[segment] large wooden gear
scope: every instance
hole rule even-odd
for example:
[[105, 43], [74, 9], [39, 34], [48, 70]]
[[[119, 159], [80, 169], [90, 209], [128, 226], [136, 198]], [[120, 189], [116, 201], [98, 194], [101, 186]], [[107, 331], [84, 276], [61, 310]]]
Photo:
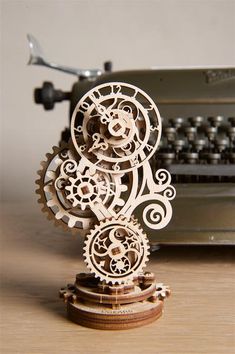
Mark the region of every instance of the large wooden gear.
[[[170, 221], [172, 214], [171, 200], [175, 197], [175, 190], [171, 184], [171, 177], [168, 171], [162, 169], [153, 174], [150, 159], [156, 151], [161, 137], [161, 117], [155, 104], [146, 93], [132, 85], [115, 82], [98, 86], [89, 91], [78, 103], [73, 114], [71, 124], [71, 141], [59, 147], [54, 147], [52, 152], [42, 164], [42, 168], [39, 172], [38, 187], [39, 203], [43, 204], [42, 210], [58, 225], [85, 232], [84, 247], [84, 258], [91, 275], [78, 275], [75, 284], [61, 290], [60, 294], [68, 304], [68, 315], [74, 321], [88, 327], [110, 329], [118, 329], [139, 326], [152, 321], [161, 315], [164, 299], [169, 293], [169, 289], [162, 284], [156, 285], [154, 276], [143, 273], [149, 254], [149, 246], [147, 237], [142, 228], [141, 223], [147, 228], [158, 230], [166, 226]], [[141, 211], [142, 219], [138, 221], [134, 218], [136, 208]]]
[[100, 222], [86, 237], [85, 241], [84, 254], [85, 262], [89, 270], [98, 278], [106, 283], [119, 284], [131, 282], [143, 269], [148, 259], [149, 249], [147, 237], [136, 220], [128, 219], [122, 216], [122, 217], [105, 220]]

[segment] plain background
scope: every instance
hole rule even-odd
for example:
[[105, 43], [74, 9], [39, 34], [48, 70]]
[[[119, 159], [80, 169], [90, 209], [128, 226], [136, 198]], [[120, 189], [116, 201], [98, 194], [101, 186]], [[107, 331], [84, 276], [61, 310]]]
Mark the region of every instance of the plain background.
[[32, 94], [34, 88], [40, 86], [44, 80], [52, 81], [57, 89], [69, 90], [75, 81], [76, 77], [39, 67], [26, 66], [29, 56], [26, 34], [31, 33], [39, 40], [48, 58], [58, 63], [85, 68], [102, 68], [103, 62], [111, 58], [114, 64], [114, 70], [125, 69], [148, 68], [154, 66], [230, 65], [235, 67], [235, 1], [231, 0], [174, 0], [145, 0], [140, 1], [134, 0], [87, 0], [83, 1], [63, 0], [7, 0], [1, 2], [1, 103], [1, 177], [2, 201], [34, 202], [36, 198], [34, 194], [36, 173], [41, 161], [53, 145], [57, 145], [62, 129], [66, 126], [68, 118], [68, 103], [57, 104], [54, 111], [48, 112], [33, 103]]

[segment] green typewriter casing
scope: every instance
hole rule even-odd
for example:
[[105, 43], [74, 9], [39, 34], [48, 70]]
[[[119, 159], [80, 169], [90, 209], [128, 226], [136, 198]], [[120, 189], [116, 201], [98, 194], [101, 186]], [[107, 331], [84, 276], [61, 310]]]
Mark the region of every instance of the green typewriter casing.
[[[163, 130], [161, 144], [152, 163], [153, 169], [164, 167], [171, 172], [177, 195], [173, 203], [173, 215], [171, 223], [162, 231], [147, 231], [152, 244], [215, 244], [222, 245], [235, 244], [235, 68], [177, 68], [175, 69], [155, 69], [111, 72], [110, 70], [91, 78], [80, 77], [69, 92], [65, 93], [59, 90], [54, 90], [53, 85], [48, 83], [51, 93], [49, 98], [50, 104], [45, 107], [45, 82], [43, 88], [35, 90], [35, 99], [37, 103], [42, 103], [46, 109], [53, 108], [55, 101], [70, 100], [70, 116], [79, 99], [91, 88], [100, 84], [111, 82], [123, 82], [135, 85], [149, 94], [156, 103], [162, 117]], [[65, 129], [62, 135], [62, 140], [69, 140], [69, 129]]]

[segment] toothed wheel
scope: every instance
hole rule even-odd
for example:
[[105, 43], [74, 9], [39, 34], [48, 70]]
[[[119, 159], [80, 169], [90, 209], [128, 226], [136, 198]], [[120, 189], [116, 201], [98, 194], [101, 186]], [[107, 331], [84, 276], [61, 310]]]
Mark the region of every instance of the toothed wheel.
[[38, 185], [36, 192], [40, 197], [38, 201], [43, 205], [42, 211], [47, 213], [48, 219], [54, 220], [56, 225], [61, 226], [65, 229], [70, 228], [85, 230], [89, 229], [99, 218], [102, 214], [103, 208], [111, 209], [115, 207], [119, 207], [123, 205], [125, 201], [121, 198], [121, 194], [126, 191], [127, 187], [121, 183], [122, 175], [112, 175], [92, 169], [92, 171], [80, 163], [80, 158], [76, 157], [72, 149], [67, 143], [60, 147], [53, 147], [53, 152], [46, 155], [48, 160], [41, 162], [42, 170], [38, 171], [40, 177], [36, 182]]
[[[40, 178], [35, 182], [38, 186], [36, 192], [40, 197], [37, 201], [43, 205], [42, 211], [46, 213], [49, 220], [54, 220], [56, 226], [62, 226], [66, 231], [68, 228], [87, 229], [90, 227], [90, 223], [96, 219], [89, 210], [85, 212], [78, 208], [74, 208], [71, 203], [67, 200], [65, 190], [66, 183], [67, 183], [70, 176], [76, 171], [77, 163], [74, 159], [73, 153], [68, 144], [64, 144], [60, 147], [53, 147], [53, 152], [46, 155], [47, 159], [41, 163], [42, 169], [38, 171]], [[66, 170], [67, 174], [61, 174], [61, 169]]]
[[87, 235], [85, 240], [84, 255], [86, 264], [92, 273], [103, 282], [115, 284], [128, 283], [141, 272], [145, 266], [148, 259], [149, 251], [149, 247], [148, 240], [140, 225], [136, 220], [128, 219], [123, 216], [102, 221]]
[[88, 168], [84, 173], [77, 171], [74, 177], [69, 177], [68, 185], [65, 188], [68, 193], [66, 198], [72, 203], [73, 207], [80, 206], [81, 210], [86, 210], [84, 209], [89, 208], [94, 211], [97, 207], [102, 204], [107, 206], [111, 201], [115, 200], [115, 205], [121, 206], [124, 204], [124, 200], [117, 197], [121, 192], [126, 191], [127, 187], [121, 184], [121, 176], [110, 176], [109, 174], [97, 171], [93, 172]]

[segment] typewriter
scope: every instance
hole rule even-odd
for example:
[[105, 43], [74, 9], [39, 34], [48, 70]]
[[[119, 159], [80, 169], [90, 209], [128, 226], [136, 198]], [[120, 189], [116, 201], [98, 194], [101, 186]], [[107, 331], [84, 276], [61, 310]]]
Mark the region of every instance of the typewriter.
[[[153, 245], [170, 244], [209, 244], [228, 245], [235, 244], [235, 68], [231, 67], [199, 68], [152, 69], [146, 70], [112, 71], [112, 63], [107, 61], [104, 65], [104, 70], [84, 70], [62, 66], [49, 62], [45, 58], [38, 42], [33, 36], [28, 35], [30, 50], [31, 54], [29, 64], [40, 65], [76, 75], [77, 79], [70, 92], [55, 89], [52, 83], [44, 82], [41, 88], [35, 88], [35, 103], [43, 105], [46, 110], [54, 109], [55, 103], [66, 100], [70, 100], [70, 117], [79, 99], [91, 88], [100, 84], [111, 82], [123, 82], [135, 85], [149, 94], [156, 103], [162, 116], [163, 132], [160, 146], [152, 163], [152, 169], [165, 168], [172, 174], [174, 183], [177, 191], [177, 195], [173, 203], [174, 212], [171, 224], [162, 231], [158, 231], [158, 237], [148, 234]], [[70, 131], [67, 127], [61, 134], [61, 141], [68, 141], [70, 137]]]

